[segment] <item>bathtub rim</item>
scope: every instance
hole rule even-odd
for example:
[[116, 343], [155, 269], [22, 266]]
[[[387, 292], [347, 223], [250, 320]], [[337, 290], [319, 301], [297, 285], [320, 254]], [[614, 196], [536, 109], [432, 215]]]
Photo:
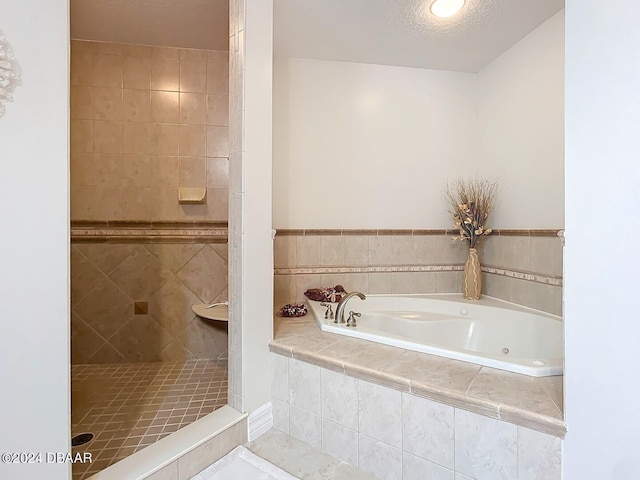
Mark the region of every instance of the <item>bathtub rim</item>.
[[[496, 356], [482, 355], [458, 349], [449, 349], [436, 345], [426, 345], [408, 340], [404, 337], [390, 333], [378, 334], [351, 329], [343, 325], [334, 324], [332, 320], [324, 318], [322, 312], [325, 308], [320, 306], [320, 302], [306, 300], [312, 315], [318, 327], [322, 331], [352, 338], [357, 338], [403, 349], [442, 357], [529, 376], [536, 378], [563, 375], [564, 371], [564, 356], [545, 359], [546, 364], [541, 366], [531, 365], [535, 360], [512, 358], [507, 361]], [[479, 300], [465, 300], [461, 294], [453, 293], [438, 294], [368, 294], [367, 297], [380, 298], [401, 298], [433, 300], [456, 303], [462, 305], [473, 305], [536, 315], [562, 323], [563, 319], [559, 316], [485, 295]]]

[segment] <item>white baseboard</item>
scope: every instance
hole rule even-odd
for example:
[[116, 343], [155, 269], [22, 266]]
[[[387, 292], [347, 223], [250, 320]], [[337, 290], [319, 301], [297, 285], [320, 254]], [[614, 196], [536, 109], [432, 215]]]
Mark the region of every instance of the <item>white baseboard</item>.
[[251, 441], [257, 438], [273, 427], [273, 419], [272, 404], [269, 402], [250, 413], [248, 419], [248, 440]]

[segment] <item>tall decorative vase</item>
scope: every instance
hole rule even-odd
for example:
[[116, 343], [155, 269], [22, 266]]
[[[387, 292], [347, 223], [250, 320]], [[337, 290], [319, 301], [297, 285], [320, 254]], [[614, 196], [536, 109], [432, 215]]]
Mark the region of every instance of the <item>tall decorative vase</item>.
[[476, 300], [480, 298], [482, 286], [481, 269], [477, 249], [473, 248], [469, 248], [469, 252], [467, 260], [465, 264], [463, 278], [463, 294], [465, 299]]

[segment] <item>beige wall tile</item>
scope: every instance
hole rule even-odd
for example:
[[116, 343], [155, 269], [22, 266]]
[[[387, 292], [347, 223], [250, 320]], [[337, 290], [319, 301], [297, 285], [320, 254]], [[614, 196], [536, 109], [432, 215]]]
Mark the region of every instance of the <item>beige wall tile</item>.
[[229, 100], [228, 95], [216, 95], [210, 94], [206, 96], [207, 105], [206, 120], [207, 125], [216, 126], [229, 126]]
[[219, 294], [227, 285], [227, 265], [225, 261], [210, 248], [203, 248], [193, 259], [179, 271], [177, 275], [180, 280], [204, 302], [209, 302]]
[[155, 123], [173, 123], [177, 124], [179, 121], [179, 92], [159, 91], [150, 91], [151, 105], [151, 121]]
[[368, 273], [368, 293], [373, 294], [386, 294], [391, 293], [392, 289], [392, 278], [390, 273]]
[[414, 272], [414, 293], [419, 294], [428, 294], [436, 292], [436, 272]]
[[133, 252], [133, 246], [128, 244], [80, 244], [73, 247], [84, 255], [97, 268], [107, 276], [112, 271], [126, 258]]
[[322, 287], [321, 283], [321, 279], [320, 275], [312, 274], [304, 274], [302, 275], [296, 275], [295, 281], [296, 283], [296, 301], [301, 302], [306, 300], [304, 293], [307, 289], [316, 288]]
[[[468, 254], [468, 244], [453, 240], [451, 236], [437, 235], [434, 238], [434, 249], [436, 253], [436, 264], [465, 264]], [[482, 265], [482, 257], [480, 260]]]
[[287, 303], [294, 303], [296, 300], [296, 296], [295, 292], [296, 288], [296, 279], [294, 275], [274, 275], [274, 309], [277, 310]]
[[105, 340], [85, 323], [77, 314], [72, 313], [71, 320], [71, 358], [72, 364], [80, 364], [87, 363], [90, 358], [105, 344]]
[[[203, 244], [149, 244], [145, 247], [152, 253], [166, 266], [175, 274], [190, 261], [205, 245]], [[155, 318], [160, 319], [160, 316], [151, 312]], [[186, 317], [194, 312], [184, 312]], [[161, 292], [161, 296], [167, 296]], [[168, 305], [163, 304], [164, 307], [168, 307]]]
[[336, 266], [344, 265], [345, 261], [345, 237], [338, 235], [334, 236], [328, 235], [326, 236], [321, 236], [321, 254], [320, 263], [321, 265]]
[[133, 300], [138, 301], [144, 301], [149, 299], [172, 275], [171, 271], [159, 262], [155, 256], [142, 246], [136, 245], [133, 251], [108, 277], [125, 293]]
[[123, 84], [124, 88], [147, 90], [150, 88], [151, 70], [151, 59], [131, 56], [125, 56], [123, 62]]
[[93, 152], [94, 146], [94, 122], [91, 120], [70, 120], [70, 142], [71, 152]]
[[122, 47], [122, 53], [124, 56], [148, 59], [152, 58], [152, 47], [148, 46], [136, 45], [124, 44]]
[[71, 50], [72, 54], [93, 53], [93, 49], [92, 42], [85, 41], [81, 40], [71, 40], [70, 44], [71, 46]]
[[321, 274], [320, 277], [321, 287], [332, 287], [338, 285], [342, 285], [343, 287], [346, 279], [345, 274], [339, 273], [329, 273], [327, 274]]
[[96, 352], [86, 363], [93, 364], [100, 364], [117, 363], [125, 361], [124, 356], [119, 352], [109, 343], [105, 343], [105, 345]]
[[78, 86], [71, 86], [70, 91], [70, 99], [71, 103], [70, 114], [71, 119], [94, 119], [92, 87], [84, 86], [76, 85]]
[[244, 419], [226, 430], [219, 435], [220, 439], [220, 453], [221, 457], [225, 455], [239, 445], [244, 445], [248, 440], [248, 421]]
[[277, 236], [274, 240], [274, 267], [296, 267], [296, 237], [292, 236]]
[[207, 197], [208, 219], [220, 221], [228, 221], [229, 215], [229, 194], [227, 189], [207, 189]]
[[91, 42], [94, 52], [98, 54], [113, 55], [123, 55], [123, 46], [122, 44], [107, 42]]
[[92, 86], [93, 84], [94, 70], [94, 56], [89, 53], [78, 53], [76, 54], [72, 54], [71, 58], [70, 75], [71, 85], [77, 85]]
[[96, 191], [95, 187], [81, 186], [72, 186], [70, 189], [70, 215], [72, 220], [94, 220], [98, 218], [95, 211], [94, 205], [96, 197]]
[[123, 126], [122, 122], [112, 121], [100, 121], [96, 120], [94, 123], [94, 151], [97, 153], [122, 153], [123, 149]]
[[108, 340], [126, 323], [133, 314], [133, 300], [123, 292], [109, 279], [105, 279], [93, 289], [74, 307], [73, 311], [83, 319], [91, 328], [97, 332], [104, 338]]
[[83, 299], [99, 284], [105, 280], [104, 275], [86, 258], [76, 249], [72, 247], [70, 254], [71, 291], [71, 304], [74, 306]]
[[198, 156], [202, 157], [206, 156], [206, 127], [202, 126], [188, 125], [180, 125], [179, 150], [180, 156]]
[[178, 480], [188, 480], [220, 458], [219, 440], [218, 436], [197, 447], [178, 459], [179, 469], [179, 473]]
[[123, 114], [122, 88], [98, 87], [93, 87], [94, 118], [98, 120], [107, 120], [118, 121], [122, 120]]
[[207, 188], [216, 188], [229, 189], [229, 158], [207, 158], [206, 175], [207, 173]]
[[463, 276], [461, 271], [456, 271], [452, 272], [436, 272], [436, 293], [462, 293], [462, 280]]
[[123, 183], [123, 173], [122, 169], [123, 165], [122, 156], [119, 154], [101, 154], [97, 153], [93, 155], [92, 173], [91, 176], [93, 185], [102, 186], [121, 186]]
[[[178, 202], [178, 188], [157, 188], [153, 190], [155, 195], [154, 203], [151, 207], [150, 220], [179, 220], [181, 217], [180, 210], [180, 206]], [[176, 180], [177, 178], [177, 160], [176, 162]]]
[[369, 291], [369, 287], [368, 278], [369, 274], [365, 273], [354, 273], [352, 274], [344, 274], [344, 281], [343, 285], [345, 289], [350, 292], [355, 291], [366, 293]]
[[153, 177], [153, 186], [163, 188], [178, 187], [179, 171], [179, 157], [175, 156], [152, 156], [151, 159], [152, 160], [151, 173]]
[[92, 153], [78, 152], [71, 152], [70, 157], [70, 183], [72, 187], [79, 186], [90, 186], [95, 185], [93, 175], [94, 171], [93, 167], [94, 163]]
[[178, 461], [176, 460], [146, 478], [146, 480], [173, 480], [178, 478]]
[[93, 85], [107, 87], [122, 88], [123, 84], [123, 57], [119, 55], [96, 54], [94, 57], [94, 66]]
[[129, 122], [151, 122], [151, 109], [150, 94], [148, 90], [142, 90], [124, 89], [122, 93], [123, 95], [123, 120]]
[[143, 155], [152, 153], [151, 136], [151, 131], [150, 124], [133, 122], [128, 122], [123, 124], [123, 154], [141, 154]]
[[435, 265], [443, 262], [442, 261], [438, 254], [438, 244], [435, 235], [412, 235], [413, 247], [413, 262], [419, 265]]
[[206, 129], [206, 156], [211, 157], [229, 157], [229, 131], [228, 127], [207, 126]]
[[544, 274], [561, 276], [563, 273], [563, 252], [561, 238], [557, 237], [530, 237], [530, 256], [531, 262], [530, 267], [531, 271]]
[[179, 125], [163, 124], [150, 124], [151, 138], [151, 152], [156, 155], [169, 156], [177, 156], [179, 153]]
[[131, 187], [149, 187], [154, 186], [151, 176], [152, 167], [153, 163], [150, 157], [146, 155], [123, 155], [123, 174], [124, 186]]
[[189, 49], [179, 49], [179, 59], [182, 61], [201, 62], [205, 62], [207, 58], [207, 50]]
[[190, 93], [180, 92], [180, 123], [184, 124], [201, 125], [205, 125], [207, 117], [207, 98], [206, 94], [200, 93]]
[[509, 278], [509, 301], [522, 305], [530, 305], [531, 299], [531, 291], [530, 289], [532, 282], [527, 281], [514, 278]]
[[216, 62], [208, 62], [206, 65], [206, 92], [212, 94], [228, 94], [229, 88], [229, 70], [228, 61], [221, 60]]
[[134, 362], [152, 362], [161, 360], [161, 353], [164, 348], [172, 339], [171, 335], [150, 315], [136, 315], [131, 317], [127, 323], [110, 339], [110, 343], [127, 358], [131, 359]]
[[297, 258], [298, 266], [316, 266], [320, 265], [322, 256], [321, 252], [321, 237], [319, 236], [309, 235], [311, 236], [296, 236], [296, 242]]
[[206, 61], [210, 63], [217, 63], [223, 65], [228, 64], [229, 58], [229, 51], [211, 50], [206, 51], [207, 56], [206, 57]]
[[206, 159], [203, 157], [180, 157], [179, 164], [180, 171], [179, 174], [179, 185], [185, 187], [206, 187]]
[[533, 308], [557, 315], [562, 316], [562, 287], [542, 284], [534, 282], [529, 282], [530, 298], [530, 302], [528, 305]]
[[509, 285], [510, 279], [504, 276], [485, 273], [482, 276], [483, 281], [482, 292], [489, 296], [504, 300], [509, 300]]
[[180, 49], [176, 48], [166, 47], [152, 47], [152, 58], [156, 59], [157, 58], [175, 59], [179, 59], [179, 55]]
[[227, 323], [221, 322], [212, 322], [196, 317], [181, 333], [179, 338], [183, 345], [198, 358], [209, 359], [214, 359], [227, 350], [227, 344], [228, 340], [227, 333]]
[[349, 235], [344, 237], [345, 253], [345, 258], [344, 256], [345, 265], [350, 266], [365, 266], [369, 264], [369, 236], [352, 235], [354, 236]]
[[[151, 64], [151, 71], [150, 84], [152, 90], [160, 90], [177, 91], [179, 86], [180, 64], [179, 60], [176, 58], [167, 58], [163, 57], [159, 58], [153, 57]], [[156, 50], [154, 48], [154, 55]]]
[[371, 235], [369, 238], [369, 265], [379, 265], [377, 266], [391, 265], [391, 259], [393, 239], [392, 236], [386, 235]]
[[415, 293], [414, 288], [414, 276], [413, 272], [392, 272], [391, 275], [391, 293], [404, 294], [410, 294]]
[[206, 72], [206, 62], [180, 61], [180, 92], [188, 92], [205, 93], [207, 84], [206, 81], [207, 77]]
[[391, 235], [391, 248], [390, 261], [395, 265], [407, 265], [412, 263], [413, 257], [413, 240], [411, 235]]

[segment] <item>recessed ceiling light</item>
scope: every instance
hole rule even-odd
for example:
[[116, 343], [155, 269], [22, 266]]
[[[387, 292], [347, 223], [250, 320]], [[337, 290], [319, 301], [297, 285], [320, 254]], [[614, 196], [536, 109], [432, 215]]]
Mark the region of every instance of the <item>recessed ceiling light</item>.
[[465, 4], [465, 0], [435, 0], [431, 5], [430, 9], [433, 14], [438, 17], [443, 18], [447, 18], [452, 16], [459, 12], [460, 10]]

